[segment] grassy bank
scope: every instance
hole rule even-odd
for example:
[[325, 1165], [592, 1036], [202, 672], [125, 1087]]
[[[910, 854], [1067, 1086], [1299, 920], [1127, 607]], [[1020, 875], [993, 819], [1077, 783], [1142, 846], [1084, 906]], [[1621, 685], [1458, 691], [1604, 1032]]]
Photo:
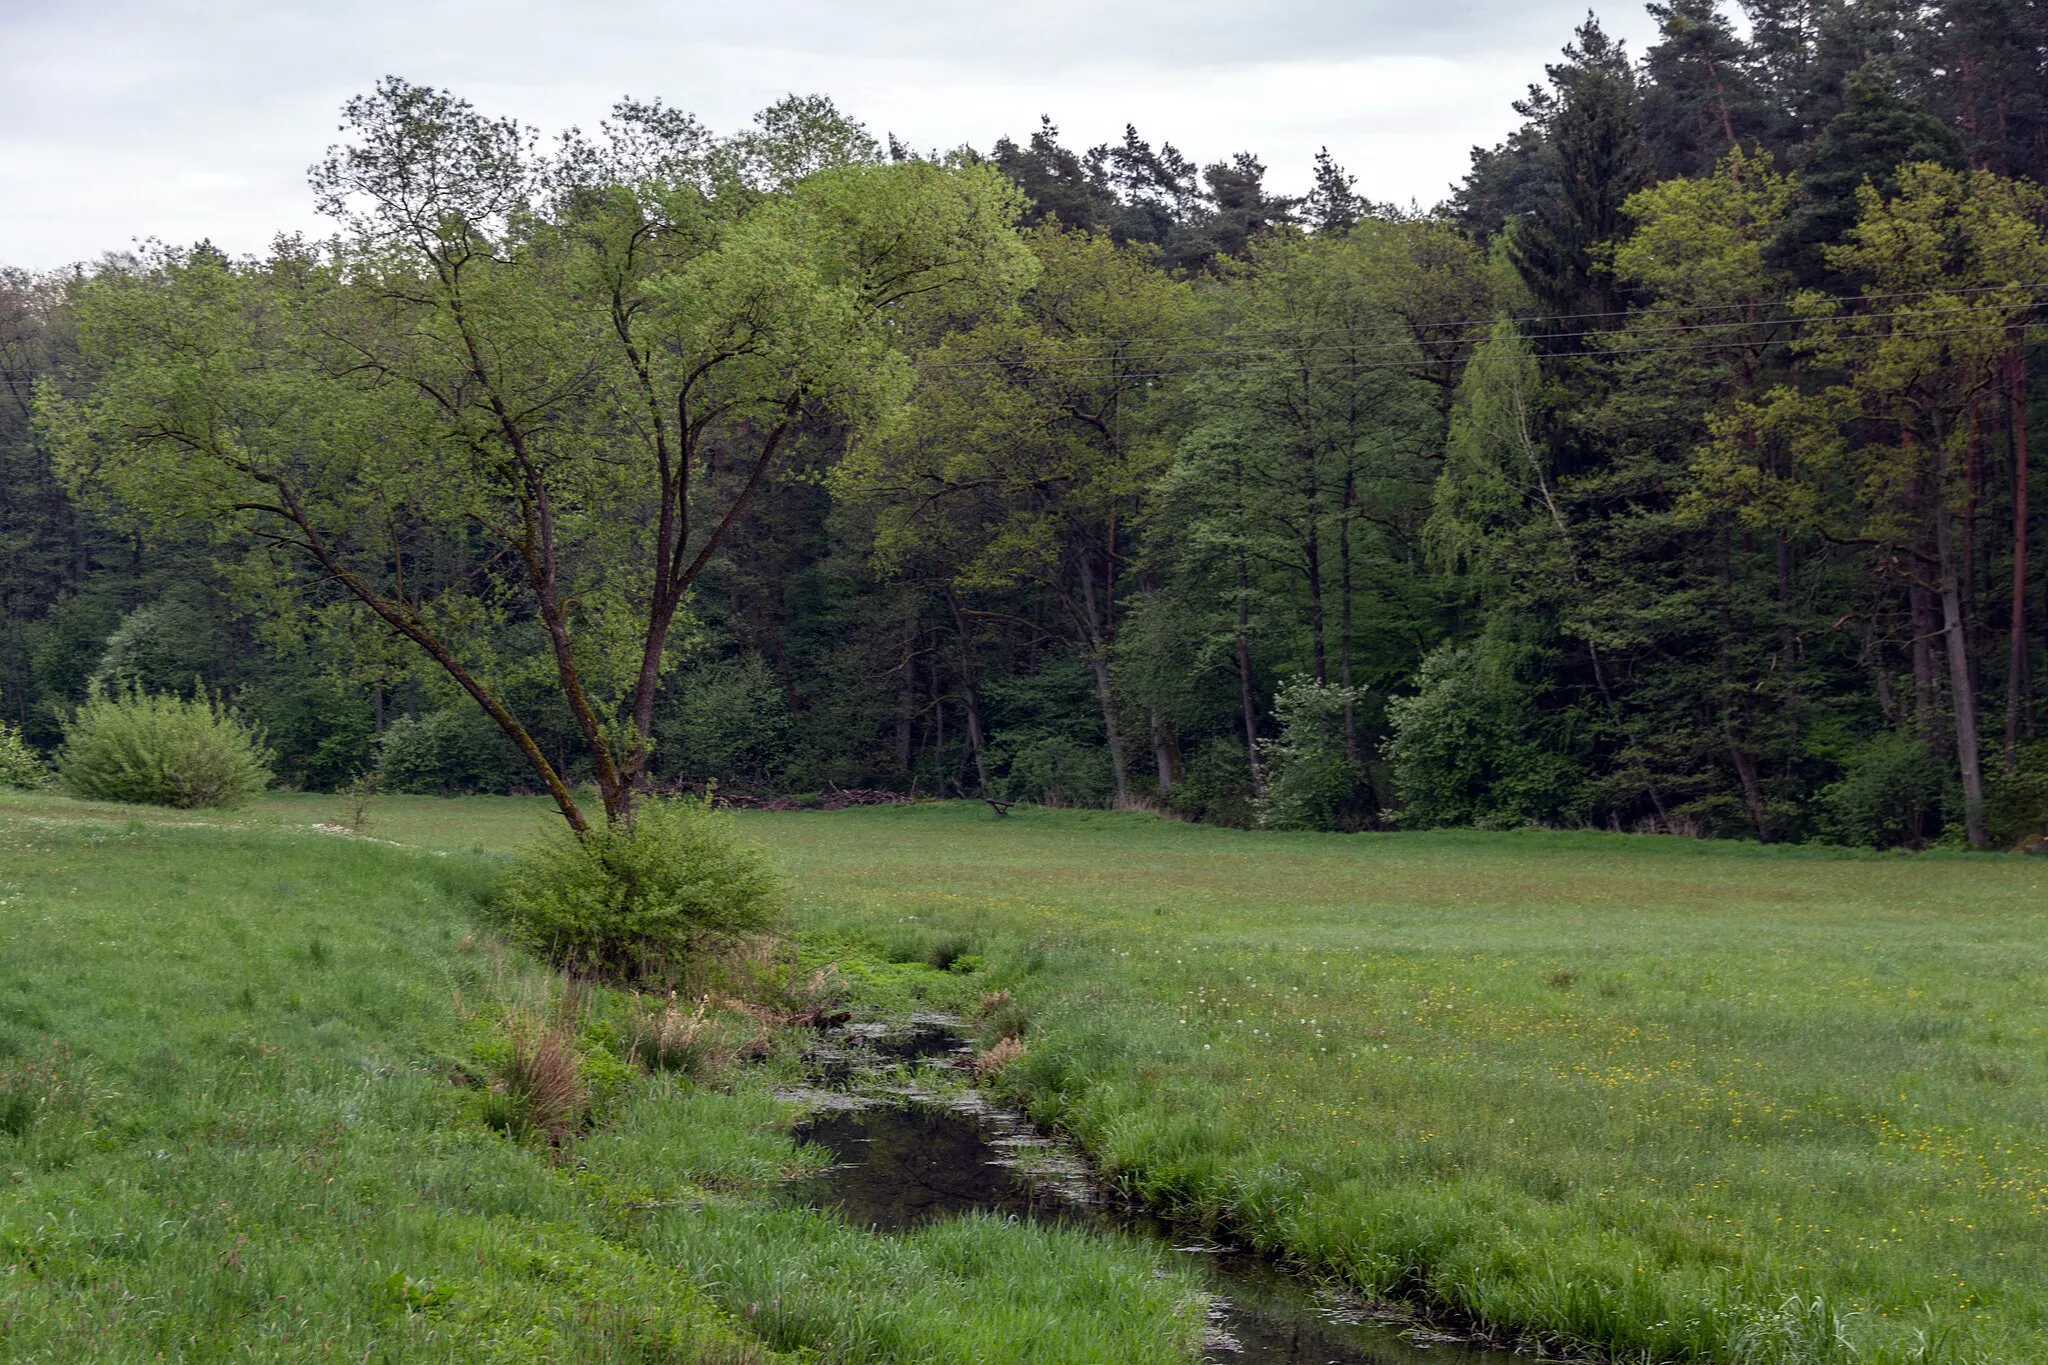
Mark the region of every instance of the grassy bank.
[[[490, 861], [290, 831], [289, 802], [227, 824], [13, 797], [0, 801], [0, 1356], [11, 1360], [306, 1359], [551, 1361], [1159, 1361], [1184, 1352], [1194, 1331], [1191, 1289], [1142, 1248], [984, 1219], [887, 1240], [779, 1202], [776, 1185], [811, 1159], [786, 1137], [793, 1112], [766, 1093], [790, 1065], [774, 1057], [718, 1088], [640, 1072], [603, 1053], [608, 995], [566, 1006], [560, 983], [478, 933], [472, 903], [495, 869]], [[506, 1019], [576, 1019], [597, 1122], [559, 1152], [486, 1127], [486, 1092], [476, 1085], [503, 1052]]]
[[[1011, 1076], [1044, 1114], [1072, 1128], [1135, 1192], [1367, 1289], [1428, 1298], [1478, 1318], [1634, 1356], [1779, 1361], [2048, 1362], [2048, 1301], [2038, 1282], [2048, 1251], [2048, 868], [2028, 859], [1955, 855], [1885, 856], [1602, 835], [1458, 834], [1349, 837], [1228, 833], [1131, 816], [1027, 811], [998, 822], [982, 807], [950, 805], [745, 818], [793, 872], [812, 940], [896, 947], [965, 936], [1033, 1016], [1029, 1054]], [[390, 803], [371, 831], [459, 848], [501, 841], [548, 818], [535, 803]], [[280, 797], [248, 818], [282, 824], [334, 818], [333, 802]]]
[[1125, 816], [1035, 812], [1002, 823], [965, 806], [756, 821], [799, 873], [817, 926], [964, 934], [1007, 967], [1039, 1026], [1019, 1082], [1138, 1193], [1375, 1292], [1421, 1295], [1482, 1319], [1654, 1359], [2048, 1361], [2048, 1302], [2038, 1279], [2048, 1239], [2048, 868], [2018, 857], [1883, 856], [1598, 835], [1456, 833], [1369, 837], [1232, 834]]

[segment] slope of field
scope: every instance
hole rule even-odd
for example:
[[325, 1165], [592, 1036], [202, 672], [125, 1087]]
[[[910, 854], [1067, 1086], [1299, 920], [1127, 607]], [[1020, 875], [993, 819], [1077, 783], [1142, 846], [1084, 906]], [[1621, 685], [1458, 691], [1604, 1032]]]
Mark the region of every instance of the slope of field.
[[[1041, 1113], [1073, 1130], [1137, 1194], [1368, 1290], [1426, 1298], [1470, 1317], [1635, 1358], [1782, 1361], [2048, 1362], [2048, 960], [2048, 866], [2009, 856], [1896, 856], [1580, 834], [1267, 835], [1194, 828], [1139, 816], [1024, 810], [1001, 822], [976, 805], [744, 817], [792, 872], [812, 940], [909, 956], [921, 945], [963, 936], [1032, 1017], [1029, 1054], [1010, 1076]], [[393, 800], [379, 808], [371, 833], [459, 848], [503, 846], [549, 818], [539, 803]], [[276, 797], [246, 818], [273, 824], [335, 819], [334, 801]]]
[[[1149, 1363], [1187, 1357], [1201, 1320], [1192, 1285], [1143, 1246], [987, 1218], [885, 1239], [785, 1203], [776, 1187], [812, 1161], [787, 1138], [792, 1109], [773, 1100], [775, 1059], [720, 1090], [636, 1072], [591, 1043], [585, 1080], [599, 1107], [597, 1128], [558, 1153], [486, 1128], [480, 1089], [507, 1017], [582, 1020], [594, 1039], [612, 999], [565, 1001], [560, 981], [500, 947], [471, 913], [497, 863], [283, 829], [289, 802], [229, 821], [0, 796], [0, 1357], [10, 1361], [242, 1360], [768, 1362], [776, 1360]], [[451, 817], [464, 808], [431, 802], [419, 814]]]

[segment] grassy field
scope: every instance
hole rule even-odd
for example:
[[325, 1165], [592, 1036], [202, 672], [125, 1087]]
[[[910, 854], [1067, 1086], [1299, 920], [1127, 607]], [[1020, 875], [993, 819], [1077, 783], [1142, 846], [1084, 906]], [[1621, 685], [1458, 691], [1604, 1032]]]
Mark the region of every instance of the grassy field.
[[[475, 903], [496, 862], [287, 830], [289, 805], [228, 825], [29, 798], [0, 798], [0, 1322], [0, 1356], [10, 1361], [303, 1360], [1132, 1362], [1186, 1358], [1200, 1323], [1194, 1287], [1143, 1246], [992, 1220], [969, 1220], [890, 1240], [780, 1201], [778, 1183], [815, 1160], [787, 1138], [792, 1111], [766, 1092], [796, 1074], [786, 1053], [740, 1073], [728, 1089], [647, 1074], [606, 1053], [604, 1039], [623, 1002], [606, 994], [579, 1000], [476, 929]], [[583, 1078], [597, 1108], [594, 1131], [560, 1152], [486, 1127], [487, 1093], [475, 1085], [506, 1052], [508, 1025], [568, 1019], [589, 1046]]]
[[[1032, 1016], [1029, 1053], [1008, 1077], [1042, 1114], [1070, 1128], [1134, 1193], [1368, 1291], [1424, 1298], [1472, 1317], [1638, 1359], [2048, 1362], [2048, 908], [2042, 863], [2007, 856], [1885, 856], [1605, 835], [1477, 834], [1342, 836], [1240, 834], [1123, 815], [1027, 811], [998, 822], [984, 808], [950, 805], [745, 818], [794, 875], [801, 927], [815, 942], [896, 949], [964, 934]], [[548, 817], [536, 803], [392, 800], [373, 814], [372, 835], [456, 850], [505, 848]], [[280, 796], [245, 818], [277, 827], [337, 818], [337, 802]], [[123, 818], [49, 800], [14, 800], [14, 819]]]

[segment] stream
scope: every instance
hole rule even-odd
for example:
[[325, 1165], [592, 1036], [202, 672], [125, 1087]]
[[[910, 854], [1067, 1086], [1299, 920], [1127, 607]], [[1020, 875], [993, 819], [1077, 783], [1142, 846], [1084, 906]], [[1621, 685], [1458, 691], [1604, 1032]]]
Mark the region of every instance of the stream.
[[[832, 1153], [834, 1164], [815, 1176], [791, 1183], [789, 1198], [836, 1213], [851, 1224], [889, 1234], [972, 1211], [1073, 1225], [1152, 1241], [1197, 1271], [1213, 1299], [1204, 1357], [1223, 1365], [1517, 1365], [1529, 1358], [1375, 1318], [1356, 1300], [1328, 1293], [1252, 1254], [1178, 1240], [1170, 1224], [1106, 1195], [1090, 1169], [1070, 1147], [1034, 1130], [1020, 1115], [988, 1104], [973, 1092], [944, 1094], [912, 1084], [864, 1094], [842, 1089], [809, 1094], [817, 1109], [793, 1134]], [[854, 1025], [841, 1046], [822, 1047], [814, 1058], [815, 1071], [829, 1084], [841, 1088], [889, 1065], [954, 1067], [973, 1053], [946, 1018], [920, 1015], [905, 1029]]]

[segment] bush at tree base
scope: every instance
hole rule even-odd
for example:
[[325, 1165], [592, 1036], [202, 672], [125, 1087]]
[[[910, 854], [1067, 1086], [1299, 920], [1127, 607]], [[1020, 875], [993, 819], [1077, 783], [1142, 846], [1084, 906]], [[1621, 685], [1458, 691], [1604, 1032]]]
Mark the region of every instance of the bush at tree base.
[[1100, 807], [1108, 804], [1113, 785], [1107, 751], [1099, 745], [1083, 743], [1063, 734], [1041, 731], [1024, 731], [992, 747], [991, 759], [1008, 769], [994, 785], [1005, 799], [1036, 803], [1051, 807]]
[[136, 688], [115, 695], [96, 690], [66, 724], [58, 764], [60, 776], [75, 795], [92, 799], [185, 808], [234, 806], [262, 791], [271, 781], [270, 755], [259, 731], [207, 693], [188, 698], [151, 694]]
[[2009, 774], [1999, 772], [1991, 778], [1986, 821], [1994, 847], [2008, 847], [2048, 831], [2048, 740], [2022, 746], [2018, 751], [2015, 771]]
[[522, 854], [508, 876], [499, 905], [512, 936], [560, 965], [615, 974], [637, 974], [682, 961], [704, 937], [757, 931], [771, 926], [782, 908], [783, 884], [762, 849], [738, 835], [731, 817], [694, 798], [643, 801], [630, 824], [607, 822], [579, 839], [565, 826]]
[[1302, 673], [1284, 682], [1275, 694], [1274, 711], [1281, 733], [1260, 745], [1266, 767], [1267, 793], [1258, 804], [1259, 825], [1270, 829], [1331, 831], [1356, 829], [1372, 820], [1371, 792], [1363, 766], [1348, 755], [1343, 722], [1346, 704], [1357, 702], [1357, 690], [1320, 682]]

